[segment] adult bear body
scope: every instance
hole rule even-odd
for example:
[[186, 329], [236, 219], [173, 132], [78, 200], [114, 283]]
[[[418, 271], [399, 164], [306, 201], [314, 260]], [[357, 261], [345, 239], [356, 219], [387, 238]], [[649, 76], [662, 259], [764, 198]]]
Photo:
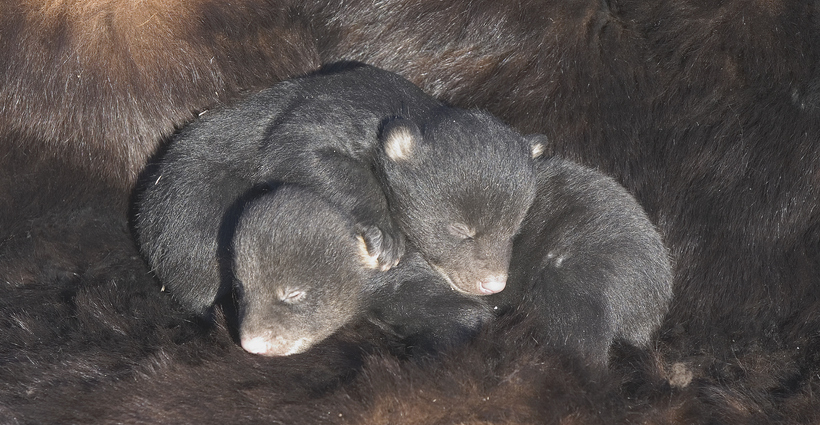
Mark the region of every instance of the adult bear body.
[[486, 113], [457, 109], [443, 105], [397, 75], [368, 66], [351, 64], [330, 68], [302, 78], [287, 81], [248, 97], [234, 106], [210, 112], [177, 134], [148, 180], [138, 202], [135, 226], [142, 252], [161, 281], [186, 308], [202, 315], [231, 285], [220, 265], [228, 254], [219, 250], [229, 245], [229, 226], [241, 209], [242, 197], [273, 181], [303, 185], [354, 218], [376, 262], [384, 270], [398, 262], [403, 250], [403, 234], [416, 246], [424, 257], [456, 288], [468, 293], [486, 294], [500, 291], [505, 286], [512, 240], [535, 193], [529, 141]]

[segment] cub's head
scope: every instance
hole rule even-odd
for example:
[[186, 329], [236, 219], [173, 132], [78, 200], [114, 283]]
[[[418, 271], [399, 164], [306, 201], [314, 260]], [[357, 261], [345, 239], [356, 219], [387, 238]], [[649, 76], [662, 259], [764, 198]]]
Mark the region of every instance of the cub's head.
[[402, 118], [385, 120], [381, 132], [381, 147], [377, 169], [382, 176], [392, 214], [407, 237], [453, 288], [464, 293], [486, 295], [499, 292], [505, 288], [513, 240], [535, 195], [534, 157], [544, 151], [540, 139], [523, 137], [487, 113], [444, 108], [431, 120], [421, 123]]
[[371, 290], [368, 285], [378, 266], [375, 258], [368, 251], [360, 231], [349, 217], [309, 191], [291, 186], [284, 186], [247, 204], [239, 220], [234, 238], [234, 275], [239, 307], [239, 331], [242, 348], [252, 353], [270, 356], [281, 356], [300, 353], [329, 336], [360, 313], [364, 298]]

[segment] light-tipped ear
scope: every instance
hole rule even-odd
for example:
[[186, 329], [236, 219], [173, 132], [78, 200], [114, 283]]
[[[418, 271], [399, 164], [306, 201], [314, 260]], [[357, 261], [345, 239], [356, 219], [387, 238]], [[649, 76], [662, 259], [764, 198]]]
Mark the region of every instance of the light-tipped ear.
[[413, 156], [421, 140], [421, 134], [419, 128], [413, 122], [403, 118], [395, 118], [386, 122], [382, 128], [381, 137], [384, 152], [389, 159], [393, 161], [408, 160]]
[[361, 226], [357, 235], [358, 247], [358, 255], [364, 267], [368, 269], [379, 269], [379, 264], [378, 259], [381, 254], [383, 248], [382, 243], [382, 234], [381, 230], [374, 226]]
[[545, 154], [548, 148], [548, 140], [546, 135], [540, 134], [533, 134], [525, 136], [525, 138], [529, 144], [531, 157], [535, 159], [540, 157]]

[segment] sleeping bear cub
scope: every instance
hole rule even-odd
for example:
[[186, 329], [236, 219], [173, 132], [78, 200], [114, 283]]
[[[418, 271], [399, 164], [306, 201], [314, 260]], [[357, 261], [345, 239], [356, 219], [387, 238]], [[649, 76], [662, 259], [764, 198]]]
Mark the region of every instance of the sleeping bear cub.
[[661, 236], [638, 203], [622, 186], [604, 174], [560, 158], [552, 157], [537, 161], [536, 170], [537, 187], [534, 201], [514, 241], [508, 287], [503, 291], [485, 299], [501, 314], [518, 309], [523, 311], [537, 327], [533, 336], [546, 347], [556, 347], [579, 353], [595, 364], [607, 364], [610, 345], [617, 339], [641, 347], [647, 346], [653, 333], [659, 328], [672, 296], [672, 264]]
[[301, 78], [285, 81], [230, 106], [211, 111], [178, 132], [148, 177], [138, 200], [134, 226], [141, 250], [158, 278], [182, 305], [196, 314], [208, 314], [216, 299], [231, 290], [231, 278], [221, 267], [229, 253], [218, 248], [230, 245], [221, 229], [235, 217], [237, 200], [254, 188], [273, 182], [300, 185], [353, 218], [375, 266], [384, 271], [397, 264], [405, 250], [405, 237], [453, 289], [469, 294], [485, 295], [499, 292], [505, 287], [513, 240], [535, 193], [531, 142], [488, 114], [449, 107], [427, 95], [411, 83], [392, 73], [360, 64], [340, 64]]
[[351, 217], [309, 191], [294, 185], [274, 186], [244, 203], [231, 237], [233, 257], [230, 265], [237, 296], [240, 344], [251, 353], [274, 356], [300, 353], [332, 334], [343, 324], [360, 315], [366, 300], [375, 290], [373, 278], [377, 272], [363, 239]]

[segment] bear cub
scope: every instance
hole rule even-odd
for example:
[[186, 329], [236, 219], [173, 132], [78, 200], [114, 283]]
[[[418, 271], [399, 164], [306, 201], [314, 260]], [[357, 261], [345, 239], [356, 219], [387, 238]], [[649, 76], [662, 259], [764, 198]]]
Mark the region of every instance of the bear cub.
[[653, 333], [659, 328], [672, 296], [672, 264], [661, 236], [638, 203], [622, 186], [604, 174], [563, 159], [554, 157], [541, 160], [536, 164], [537, 194], [514, 242], [508, 286], [503, 292], [489, 296], [486, 301], [503, 314], [515, 310], [521, 310], [540, 325], [533, 336], [546, 346], [562, 348], [584, 355], [592, 363], [605, 365], [608, 361], [609, 349], [614, 340], [619, 340], [641, 347], [647, 346]]
[[272, 356], [290, 355], [302, 352], [332, 334], [343, 324], [360, 315], [366, 299], [375, 289], [371, 284], [375, 265], [362, 237], [351, 217], [308, 190], [292, 185], [279, 185], [244, 203], [233, 231], [231, 272], [234, 277], [240, 340], [241, 346], [248, 352]]
[[535, 185], [531, 141], [486, 113], [452, 108], [432, 98], [398, 75], [361, 64], [340, 64], [301, 78], [285, 81], [231, 105], [208, 112], [182, 130], [170, 141], [164, 154], [148, 175], [138, 199], [134, 225], [140, 248], [157, 277], [182, 305], [196, 314], [208, 314], [216, 299], [230, 291], [230, 279], [219, 269], [225, 255], [220, 252], [220, 228], [229, 218], [238, 198], [254, 188], [272, 182], [301, 185], [353, 218], [371, 255], [382, 271], [394, 266], [404, 253], [405, 237], [452, 287], [467, 294], [485, 295], [501, 291], [506, 284], [513, 239], [534, 197]]

